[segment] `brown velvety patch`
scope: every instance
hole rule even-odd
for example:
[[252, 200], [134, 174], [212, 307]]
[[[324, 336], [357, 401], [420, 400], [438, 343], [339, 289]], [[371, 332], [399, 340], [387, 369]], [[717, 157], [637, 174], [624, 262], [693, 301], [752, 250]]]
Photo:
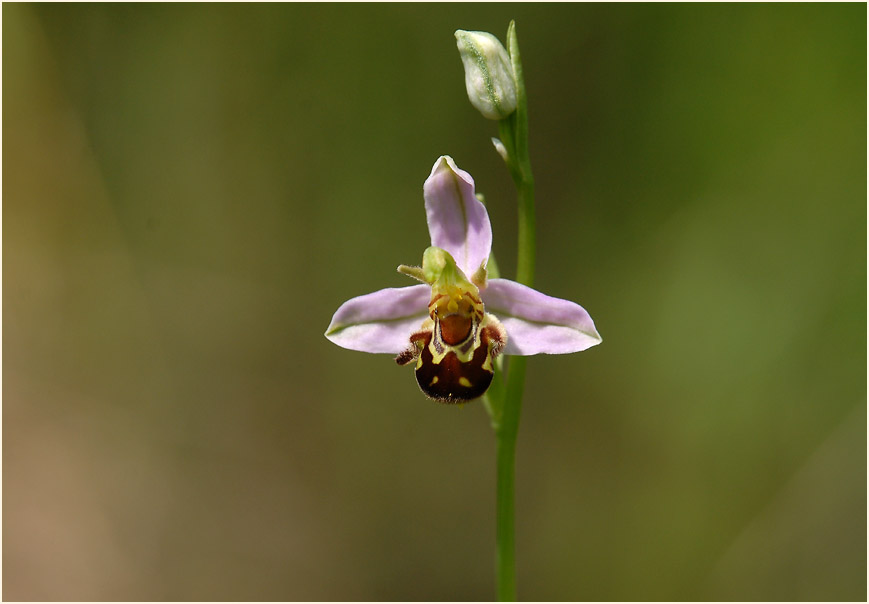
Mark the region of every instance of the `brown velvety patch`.
[[486, 392], [493, 378], [493, 372], [482, 368], [488, 353], [488, 343], [485, 337], [469, 362], [462, 363], [453, 351], [449, 351], [439, 363], [435, 363], [428, 345], [432, 336], [427, 334], [421, 354], [422, 364], [415, 372], [419, 387], [428, 397], [441, 402], [453, 404], [466, 402], [479, 397]]

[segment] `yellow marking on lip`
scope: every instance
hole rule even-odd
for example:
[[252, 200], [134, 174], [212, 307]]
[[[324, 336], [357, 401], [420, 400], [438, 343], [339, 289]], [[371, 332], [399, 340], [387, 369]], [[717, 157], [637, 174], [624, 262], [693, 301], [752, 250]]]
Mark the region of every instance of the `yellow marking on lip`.
[[[438, 376], [434, 376], [429, 385], [430, 387], [435, 385], [439, 381], [439, 377]], [[463, 377], [462, 379], [464, 379]]]
[[470, 388], [472, 384], [471, 383], [466, 377], [460, 377], [458, 381], [461, 386], [468, 388]]

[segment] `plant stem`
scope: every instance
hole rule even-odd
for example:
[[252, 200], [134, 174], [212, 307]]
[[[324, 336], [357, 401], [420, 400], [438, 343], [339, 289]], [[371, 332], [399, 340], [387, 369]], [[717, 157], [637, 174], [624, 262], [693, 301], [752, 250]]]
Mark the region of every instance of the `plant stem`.
[[496, 524], [496, 536], [497, 546], [496, 565], [497, 596], [499, 601], [516, 601], [515, 544], [515, 450], [525, 375], [526, 358], [517, 356], [510, 360], [505, 397], [501, 418], [496, 429], [497, 457], [497, 478], [496, 495], [497, 501]]
[[[509, 362], [505, 390], [499, 412], [493, 419], [497, 445], [496, 528], [496, 574], [497, 596], [500, 601], [516, 601], [515, 530], [515, 451], [524, 385], [527, 357], [514, 355]], [[518, 244], [517, 281], [529, 286], [533, 285], [535, 260], [536, 228], [534, 204], [534, 183], [528, 152], [527, 103], [521, 62], [515, 30], [515, 22], [510, 22], [507, 39], [517, 90], [517, 110], [499, 123], [501, 140], [508, 152], [507, 166], [517, 188], [518, 200]]]
[[[505, 391], [502, 404], [497, 406], [501, 412], [494, 419], [497, 453], [496, 520], [496, 538], [497, 544], [496, 569], [497, 596], [499, 601], [516, 601], [515, 538], [515, 451], [524, 387], [527, 356], [512, 356], [509, 361]], [[517, 276], [518, 281], [530, 286], [533, 280], [534, 269], [535, 222], [533, 181], [522, 180], [517, 183], [519, 199], [519, 226]], [[530, 178], [530, 168], [527, 173]]]

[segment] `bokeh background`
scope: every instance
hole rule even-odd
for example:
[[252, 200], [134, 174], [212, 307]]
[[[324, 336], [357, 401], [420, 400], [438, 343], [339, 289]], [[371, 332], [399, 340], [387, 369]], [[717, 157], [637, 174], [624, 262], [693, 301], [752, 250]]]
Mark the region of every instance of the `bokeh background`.
[[481, 404], [447, 408], [423, 399], [410, 372], [385, 357], [340, 350], [321, 335], [342, 300], [379, 288], [410, 284], [394, 267], [419, 262], [427, 241], [421, 186], [437, 156], [449, 153], [474, 176], [490, 207], [499, 263], [508, 277], [515, 270], [515, 196], [506, 170], [488, 140], [497, 130], [467, 103], [454, 29], [490, 30], [503, 39], [509, 19], [516, 18], [529, 92], [532, 160], [538, 185], [538, 288], [582, 303], [595, 319], [605, 343], [579, 355], [531, 358], [518, 447], [517, 536], [520, 597], [536, 600], [776, 599], [866, 600], [866, 5], [842, 5], [53, 5], [3, 4], [3, 598], [17, 600], [486, 600], [494, 595], [494, 441]]

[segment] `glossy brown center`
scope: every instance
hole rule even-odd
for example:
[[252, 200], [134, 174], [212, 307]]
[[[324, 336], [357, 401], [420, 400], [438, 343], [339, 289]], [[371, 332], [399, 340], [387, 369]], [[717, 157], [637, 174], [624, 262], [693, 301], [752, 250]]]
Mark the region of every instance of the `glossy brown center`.
[[466, 340], [470, 333], [472, 325], [472, 321], [470, 317], [455, 314], [444, 317], [439, 321], [441, 334], [443, 342], [451, 346], [457, 345]]

